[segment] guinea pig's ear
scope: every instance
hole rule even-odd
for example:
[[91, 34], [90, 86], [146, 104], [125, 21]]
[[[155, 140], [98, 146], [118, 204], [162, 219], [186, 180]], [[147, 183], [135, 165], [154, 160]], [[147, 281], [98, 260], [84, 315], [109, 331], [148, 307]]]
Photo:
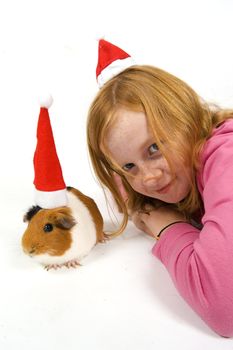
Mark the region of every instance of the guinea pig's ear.
[[37, 206], [32, 206], [27, 212], [24, 216], [23, 219], [24, 222], [26, 222], [30, 221], [33, 216], [36, 215], [39, 210], [41, 210], [41, 207]]
[[67, 230], [71, 228], [76, 224], [75, 220], [70, 213], [70, 209], [66, 208], [61, 208], [54, 216], [54, 223], [56, 227], [63, 229], [67, 229]]

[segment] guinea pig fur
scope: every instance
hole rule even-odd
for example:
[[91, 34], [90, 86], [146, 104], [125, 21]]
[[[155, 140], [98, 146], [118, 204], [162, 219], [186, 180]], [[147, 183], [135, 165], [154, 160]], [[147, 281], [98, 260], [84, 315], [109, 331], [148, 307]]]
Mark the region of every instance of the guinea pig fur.
[[24, 216], [24, 221], [28, 222], [28, 226], [22, 237], [22, 245], [24, 252], [37, 261], [44, 265], [47, 269], [56, 268], [63, 266], [70, 267], [76, 267], [79, 263], [90, 251], [98, 242], [103, 242], [107, 237], [103, 231], [103, 219], [98, 208], [93, 199], [86, 196], [76, 189], [71, 187], [67, 187], [68, 206], [64, 207], [60, 207], [52, 209], [44, 209], [34, 205]]

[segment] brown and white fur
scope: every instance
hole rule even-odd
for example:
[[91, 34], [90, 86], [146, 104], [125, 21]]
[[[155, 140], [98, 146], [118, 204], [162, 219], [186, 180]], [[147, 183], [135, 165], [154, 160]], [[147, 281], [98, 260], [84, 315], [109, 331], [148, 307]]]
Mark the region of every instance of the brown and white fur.
[[75, 267], [79, 265], [81, 260], [85, 257], [98, 242], [102, 242], [106, 240], [107, 236], [103, 231], [103, 219], [99, 210], [94, 200], [86, 196], [75, 188], [67, 187], [68, 206], [51, 209], [45, 209], [38, 207], [32, 207], [24, 217], [24, 221], [28, 221], [28, 226], [22, 238], [22, 245], [24, 252], [37, 261], [45, 266], [47, 270], [54, 268], [56, 269], [63, 266], [70, 267]]

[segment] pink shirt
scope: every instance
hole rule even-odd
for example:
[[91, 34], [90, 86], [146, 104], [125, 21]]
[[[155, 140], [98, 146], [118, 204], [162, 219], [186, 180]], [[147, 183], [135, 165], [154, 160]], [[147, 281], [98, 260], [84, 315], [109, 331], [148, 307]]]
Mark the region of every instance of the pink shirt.
[[154, 245], [152, 252], [166, 267], [176, 287], [181, 295], [187, 302], [214, 331], [223, 336], [233, 337], [233, 119], [227, 121], [213, 131], [212, 136], [206, 143], [201, 155], [202, 166], [197, 178], [198, 188], [203, 200], [205, 212], [202, 218], [203, 229], [199, 230], [188, 223], [177, 223], [168, 228], [162, 235], [159, 241]]

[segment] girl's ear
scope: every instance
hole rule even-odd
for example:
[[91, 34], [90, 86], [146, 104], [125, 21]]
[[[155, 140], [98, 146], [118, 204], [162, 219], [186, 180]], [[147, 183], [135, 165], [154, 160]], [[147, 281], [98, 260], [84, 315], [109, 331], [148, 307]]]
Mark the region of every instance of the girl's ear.
[[128, 194], [123, 184], [121, 176], [115, 172], [113, 172], [113, 178], [116, 185], [119, 191], [124, 202], [126, 202], [128, 198]]

